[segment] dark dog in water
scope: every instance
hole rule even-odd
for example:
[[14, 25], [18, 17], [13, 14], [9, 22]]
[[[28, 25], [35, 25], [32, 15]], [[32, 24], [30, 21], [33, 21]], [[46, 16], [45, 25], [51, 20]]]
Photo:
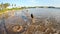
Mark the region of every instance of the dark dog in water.
[[31, 14], [32, 22], [33, 23], [35, 23], [35, 20], [33, 14]]
[[33, 14], [31, 14], [31, 18], [34, 18]]

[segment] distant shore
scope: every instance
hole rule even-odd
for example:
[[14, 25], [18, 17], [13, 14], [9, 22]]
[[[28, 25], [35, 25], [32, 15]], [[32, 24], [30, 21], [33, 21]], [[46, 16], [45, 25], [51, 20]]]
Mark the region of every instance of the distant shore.
[[31, 8], [51, 8], [56, 9], [60, 9], [60, 7], [56, 7], [50, 6], [49, 7], [45, 6], [36, 6], [32, 7], [26, 7], [14, 8], [5, 8], [7, 9], [0, 10], [0, 14], [6, 13], [7, 11], [11, 10], [11, 11], [15, 10], [19, 10]]

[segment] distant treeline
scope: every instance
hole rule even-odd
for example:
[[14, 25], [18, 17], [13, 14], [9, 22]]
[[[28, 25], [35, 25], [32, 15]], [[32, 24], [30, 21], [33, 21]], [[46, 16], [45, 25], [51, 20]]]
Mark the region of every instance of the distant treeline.
[[48, 6], [44, 7], [46, 6], [36, 6], [34, 7], [20, 7], [23, 8], [53, 8], [60, 9], [60, 7]]

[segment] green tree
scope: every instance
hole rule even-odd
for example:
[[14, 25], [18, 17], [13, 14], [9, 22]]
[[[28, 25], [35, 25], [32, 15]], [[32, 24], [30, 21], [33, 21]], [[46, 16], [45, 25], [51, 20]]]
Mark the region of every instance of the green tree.
[[5, 4], [1, 3], [0, 5], [0, 9], [1, 7], [3, 9], [8, 7], [9, 6], [11, 5], [8, 3], [3, 3]]
[[12, 6], [13, 8], [13, 3]]
[[9, 3], [5, 3], [4, 5], [3, 3], [4, 8], [6, 8], [11, 5]]

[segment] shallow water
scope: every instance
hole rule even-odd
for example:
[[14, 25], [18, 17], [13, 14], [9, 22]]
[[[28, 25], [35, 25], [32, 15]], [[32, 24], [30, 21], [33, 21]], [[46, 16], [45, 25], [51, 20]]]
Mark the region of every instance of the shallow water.
[[[27, 31], [29, 31], [30, 28], [33, 28], [33, 29], [36, 28], [38, 30], [36, 27], [38, 27], [39, 28], [40, 26], [39, 25], [43, 26], [42, 25], [45, 26], [44, 28], [43, 27], [41, 29], [43, 29], [44, 30], [45, 27], [48, 27], [49, 28], [49, 27], [53, 27], [54, 29], [60, 30], [60, 9], [53, 9], [53, 8], [30, 8], [30, 9], [16, 10], [13, 12], [10, 11], [8, 13], [4, 14], [1, 16], [2, 18], [0, 19], [0, 29], [3, 30], [3, 31], [0, 31], [1, 34], [3, 31], [5, 32], [5, 30], [8, 30], [6, 31], [9, 34], [10, 33], [10, 34], [20, 34], [21, 32], [22, 34], [26, 34]], [[23, 26], [23, 30], [22, 31], [18, 33], [18, 32], [15, 32], [12, 30], [13, 26], [19, 25], [19, 26]], [[34, 15], [34, 20], [35, 20], [35, 23], [32, 23], [32, 20], [30, 15], [31, 13]], [[51, 26], [51, 24], [53, 25]], [[24, 31], [26, 32], [24, 33]], [[32, 31], [35, 32], [35, 31]], [[28, 34], [29, 32], [27, 33]], [[26, 30], [28, 30], [26, 31]], [[27, 11], [28, 11], [28, 12]], [[5, 27], [6, 27], [6, 28]], [[37, 34], [37, 33], [36, 34]]]
[[[26, 12], [28, 10], [28, 13], [31, 14], [31, 13], [36, 17], [40, 17], [38, 18], [43, 17], [41, 18], [49, 17], [53, 16], [54, 17], [59, 21], [60, 15], [60, 9], [56, 9], [50, 8], [29, 8], [31, 9], [25, 9], [16, 11], [15, 14], [17, 16], [21, 16], [26, 14], [23, 13], [24, 10]], [[22, 12], [21, 12], [21, 11], [22, 11]]]

